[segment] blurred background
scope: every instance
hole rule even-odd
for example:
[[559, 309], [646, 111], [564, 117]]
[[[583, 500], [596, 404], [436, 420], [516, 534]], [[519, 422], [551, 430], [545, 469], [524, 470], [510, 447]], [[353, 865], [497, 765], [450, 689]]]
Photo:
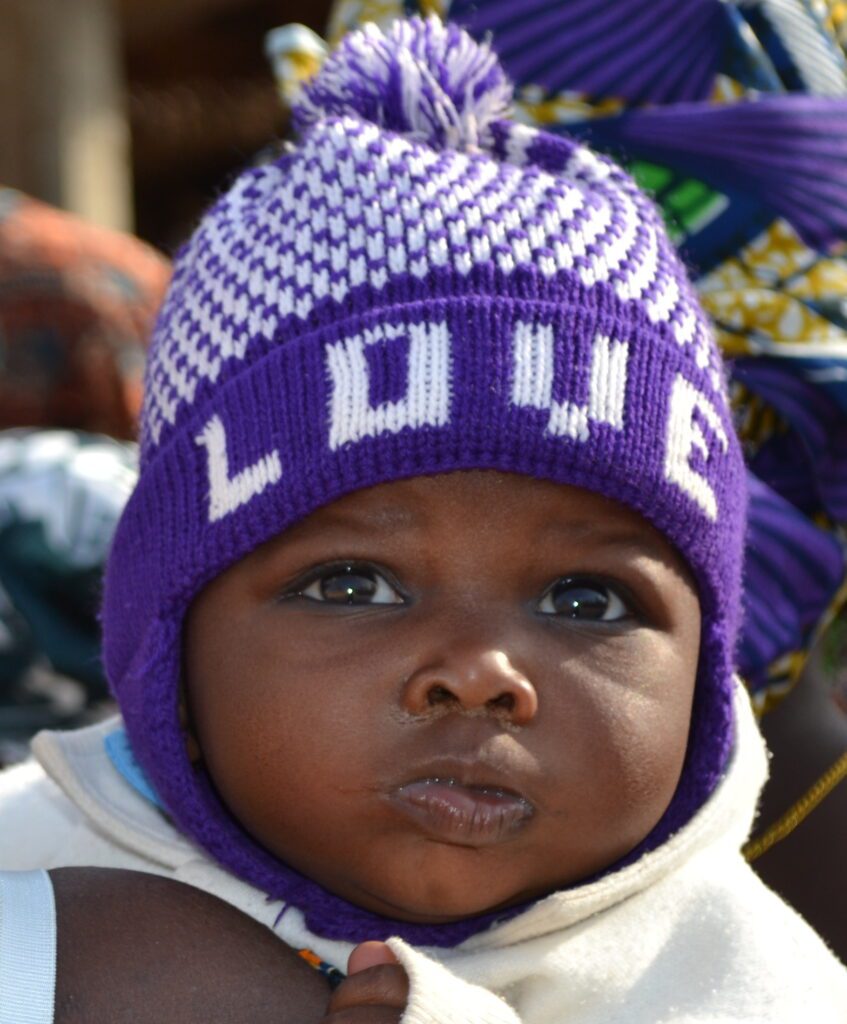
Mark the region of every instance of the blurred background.
[[331, 5], [327, 0], [99, 0], [0, 0], [0, 182], [101, 225], [134, 233], [167, 252], [183, 238], [204, 206], [227, 179], [284, 128], [284, 115], [263, 50], [264, 35], [270, 29], [289, 22], [302, 22], [322, 34]]
[[286, 132], [286, 113], [263, 49], [266, 32], [282, 24], [300, 21], [322, 34], [331, 3], [290, 0], [0, 0], [0, 767], [26, 757], [29, 737], [41, 728], [79, 725], [111, 710], [99, 655], [98, 607], [102, 569], [112, 532], [136, 476], [135, 434], [147, 341], [170, 275], [170, 258], [207, 206], [241, 168]]

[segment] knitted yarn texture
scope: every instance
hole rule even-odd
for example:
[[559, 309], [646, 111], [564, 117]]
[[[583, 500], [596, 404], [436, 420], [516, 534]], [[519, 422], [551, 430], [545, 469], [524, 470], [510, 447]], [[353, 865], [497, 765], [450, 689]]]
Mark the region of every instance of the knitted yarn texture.
[[273, 896], [302, 908], [314, 932], [351, 941], [397, 935], [419, 944], [452, 945], [505, 914], [437, 926], [392, 922], [345, 902], [278, 861], [247, 835], [186, 756], [178, 709], [182, 625], [187, 606], [205, 583], [260, 544], [327, 503], [353, 490], [404, 477], [474, 468], [498, 469], [589, 488], [640, 511], [681, 551], [698, 581], [703, 621], [699, 674], [686, 764], [674, 800], [657, 828], [628, 859], [655, 845], [686, 821], [715, 787], [732, 742], [731, 669], [738, 616], [744, 507], [742, 466], [715, 344], [656, 209], [619, 167], [564, 136], [554, 136], [507, 120], [508, 84], [492, 52], [452, 25], [412, 19], [383, 34], [371, 25], [347, 38], [306, 89], [295, 112], [301, 140], [275, 162], [246, 171], [209, 211], [179, 256], [151, 347], [147, 373], [140, 480], [119, 525], [107, 574], [103, 620], [106, 665], [136, 755], [176, 823], [223, 865]]

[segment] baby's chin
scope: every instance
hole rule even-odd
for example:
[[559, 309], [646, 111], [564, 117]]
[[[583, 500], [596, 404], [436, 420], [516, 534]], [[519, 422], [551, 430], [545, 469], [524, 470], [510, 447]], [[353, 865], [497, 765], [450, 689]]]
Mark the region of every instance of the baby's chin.
[[[627, 848], [581, 851], [579, 857], [569, 858], [565, 849], [539, 851], [530, 844], [505, 842], [496, 848], [419, 840], [406, 842], [394, 835], [391, 842], [373, 844], [365, 857], [311, 859], [309, 876], [324, 888], [349, 903], [388, 919], [426, 925], [450, 924], [530, 904], [557, 891], [579, 884], [621, 857]], [[306, 874], [306, 863], [291, 865]]]
[[337, 893], [349, 901], [387, 918], [418, 924], [449, 924], [530, 903], [569, 883], [564, 882], [540, 889], [536, 886], [525, 888], [516, 886], [513, 880], [486, 876], [483, 871], [471, 878], [455, 873], [451, 875], [435, 874], [427, 878], [419, 873], [398, 883], [386, 885], [383, 878], [373, 889], [365, 885]]
[[391, 919], [417, 924], [438, 925], [471, 919], [531, 902], [542, 894], [523, 893], [513, 894], [501, 902], [492, 904], [490, 900], [481, 895], [475, 899], [469, 898], [467, 894], [456, 894], [439, 891], [429, 898], [423, 895], [405, 893], [393, 898], [393, 894], [364, 894], [354, 901], [364, 908]]

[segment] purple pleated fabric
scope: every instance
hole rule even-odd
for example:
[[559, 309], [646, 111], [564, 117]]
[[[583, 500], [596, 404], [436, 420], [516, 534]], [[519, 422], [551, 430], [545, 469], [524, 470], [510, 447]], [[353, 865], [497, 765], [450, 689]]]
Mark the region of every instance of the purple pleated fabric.
[[[633, 103], [663, 103], [671, 100], [699, 100], [708, 96], [724, 39], [725, 19], [720, 0], [591, 0], [525, 0], [521, 5], [503, 0], [488, 3], [454, 0], [449, 17], [481, 39], [489, 34], [509, 76], [519, 84], [540, 86], [553, 93], [566, 90], [597, 96], [615, 96]], [[658, 51], [663, 59], [655, 60]]]
[[785, 97], [769, 96], [725, 106], [704, 107], [676, 102], [672, 107], [630, 111], [609, 120], [597, 119], [586, 126], [584, 134], [595, 145], [626, 152], [637, 152], [644, 159], [666, 162], [720, 190], [730, 192], [753, 192], [776, 213], [790, 221], [810, 247], [826, 249], [847, 235], [847, 103], [840, 99], [797, 96]]

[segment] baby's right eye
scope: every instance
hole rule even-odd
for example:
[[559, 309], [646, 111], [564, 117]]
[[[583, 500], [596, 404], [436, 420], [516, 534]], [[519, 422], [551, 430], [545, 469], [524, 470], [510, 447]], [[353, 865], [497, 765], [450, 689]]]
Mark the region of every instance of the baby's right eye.
[[347, 605], [384, 605], [401, 603], [403, 599], [396, 589], [375, 569], [368, 566], [351, 565], [340, 567], [328, 567], [298, 591], [299, 595], [318, 602]]

